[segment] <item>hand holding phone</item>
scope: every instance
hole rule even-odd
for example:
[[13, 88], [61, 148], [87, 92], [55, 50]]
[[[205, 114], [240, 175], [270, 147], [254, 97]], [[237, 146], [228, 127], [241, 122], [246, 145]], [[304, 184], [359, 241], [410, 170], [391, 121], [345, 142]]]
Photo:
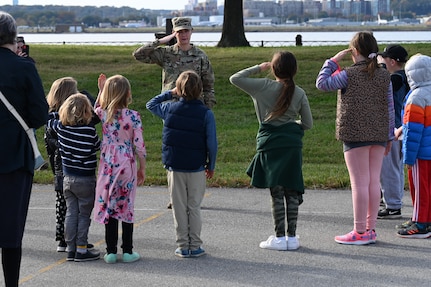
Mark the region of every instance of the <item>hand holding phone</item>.
[[23, 45], [22, 48], [22, 52], [25, 56], [29, 56], [29, 45]]

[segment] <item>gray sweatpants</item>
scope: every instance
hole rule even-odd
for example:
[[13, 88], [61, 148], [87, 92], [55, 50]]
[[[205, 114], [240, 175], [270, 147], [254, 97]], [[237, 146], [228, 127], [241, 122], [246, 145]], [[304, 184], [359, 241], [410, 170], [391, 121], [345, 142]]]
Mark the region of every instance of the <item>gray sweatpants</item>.
[[384, 157], [383, 160], [380, 179], [382, 192], [384, 201], [387, 209], [401, 209], [402, 205], [402, 200], [404, 193], [404, 166], [402, 160], [401, 141], [393, 141], [391, 150], [390, 150], [389, 154]]
[[76, 251], [77, 246], [87, 246], [88, 242], [88, 234], [91, 221], [90, 217], [94, 206], [96, 181], [96, 176], [90, 176], [86, 177], [82, 176], [71, 176], [65, 175], [63, 185], [64, 195], [67, 208], [65, 222], [65, 240], [67, 244], [67, 251]]

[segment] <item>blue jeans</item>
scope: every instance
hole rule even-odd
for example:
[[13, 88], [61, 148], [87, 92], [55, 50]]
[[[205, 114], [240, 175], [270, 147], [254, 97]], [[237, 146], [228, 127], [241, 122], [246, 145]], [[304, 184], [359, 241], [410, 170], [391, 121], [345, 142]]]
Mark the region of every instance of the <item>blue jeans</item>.
[[67, 244], [67, 251], [75, 251], [77, 246], [86, 246], [88, 243], [88, 234], [91, 221], [90, 217], [94, 206], [96, 180], [96, 176], [71, 176], [65, 175], [63, 185], [64, 195], [67, 208], [65, 222], [65, 240]]
[[380, 182], [384, 201], [387, 209], [401, 209], [402, 205], [402, 200], [404, 193], [404, 168], [402, 160], [401, 141], [393, 141], [391, 151], [383, 159]]

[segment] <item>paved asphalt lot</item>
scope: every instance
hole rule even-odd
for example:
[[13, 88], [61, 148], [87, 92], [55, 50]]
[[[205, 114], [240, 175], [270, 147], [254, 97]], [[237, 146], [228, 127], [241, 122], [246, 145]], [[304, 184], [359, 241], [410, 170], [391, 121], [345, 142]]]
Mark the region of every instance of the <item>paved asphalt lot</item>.
[[[405, 205], [402, 220], [379, 220], [377, 230], [378, 238], [377, 244], [366, 246], [346, 246], [334, 243], [333, 236], [351, 231], [353, 224], [350, 192], [346, 190], [307, 190], [299, 212], [298, 231], [301, 247], [296, 251], [273, 251], [260, 249], [257, 244], [273, 233], [269, 190], [208, 188], [202, 208], [203, 222], [202, 238], [208, 254], [204, 257], [183, 259], [174, 256], [175, 244], [174, 228], [171, 211], [166, 209], [168, 194], [166, 187], [139, 187], [136, 203], [136, 219], [134, 237], [134, 250], [141, 254], [142, 259], [134, 263], [120, 263], [109, 265], [102, 260], [87, 262], [65, 262], [65, 253], [57, 253], [54, 239], [55, 219], [54, 193], [49, 185], [34, 185], [23, 243], [23, 253], [20, 282], [23, 287], [47, 286], [266, 286], [431, 286], [430, 258], [431, 250], [431, 239], [404, 239], [396, 237], [394, 226], [407, 218], [412, 210], [409, 194], [405, 194]], [[88, 239], [104, 254], [104, 225], [92, 222]], [[4, 284], [2, 275], [0, 285]]]

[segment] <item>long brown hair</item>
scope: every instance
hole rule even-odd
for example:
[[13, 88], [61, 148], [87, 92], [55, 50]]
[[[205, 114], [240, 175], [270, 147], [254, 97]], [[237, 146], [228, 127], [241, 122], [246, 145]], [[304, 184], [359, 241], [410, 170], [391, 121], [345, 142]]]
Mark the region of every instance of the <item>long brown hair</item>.
[[279, 80], [283, 85], [279, 96], [273, 109], [265, 119], [267, 121], [278, 118], [286, 112], [290, 105], [294, 94], [295, 88], [295, 84], [293, 78], [296, 74], [297, 70], [297, 62], [295, 56], [289, 52], [285, 51], [275, 53], [272, 59], [271, 64], [272, 68], [272, 72]]
[[59, 112], [60, 107], [69, 96], [78, 92], [77, 86], [77, 82], [74, 78], [70, 77], [64, 77], [58, 79], [54, 81], [46, 98], [47, 102], [49, 106], [49, 112]]
[[355, 34], [350, 43], [350, 46], [356, 49], [362, 56], [366, 58], [367, 66], [363, 71], [368, 73], [371, 78], [374, 74], [375, 70], [379, 67], [377, 60], [378, 45], [376, 40], [372, 33], [373, 32], [363, 31], [364, 32], [359, 32]]

